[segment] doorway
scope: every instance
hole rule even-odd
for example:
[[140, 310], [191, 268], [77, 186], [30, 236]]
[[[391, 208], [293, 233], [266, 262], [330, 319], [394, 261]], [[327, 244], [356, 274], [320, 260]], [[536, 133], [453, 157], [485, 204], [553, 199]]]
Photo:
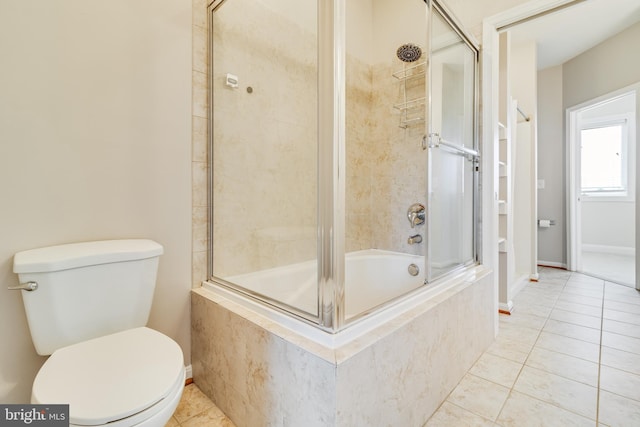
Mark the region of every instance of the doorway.
[[636, 170], [636, 112], [638, 84], [567, 109], [567, 122], [569, 187], [569, 242], [570, 246], [569, 269], [631, 287], [635, 286]]

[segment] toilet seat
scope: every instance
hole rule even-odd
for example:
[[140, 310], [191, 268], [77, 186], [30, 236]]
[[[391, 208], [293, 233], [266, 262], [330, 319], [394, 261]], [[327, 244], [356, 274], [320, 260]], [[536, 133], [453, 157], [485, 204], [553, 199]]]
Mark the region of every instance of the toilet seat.
[[185, 371], [182, 351], [175, 341], [152, 329], [141, 327], [78, 343], [55, 351], [42, 367], [35, 379], [32, 392], [32, 403], [49, 404], [70, 404], [70, 425], [94, 426], [99, 425], [122, 426], [136, 424], [152, 417], [180, 398], [184, 384]]

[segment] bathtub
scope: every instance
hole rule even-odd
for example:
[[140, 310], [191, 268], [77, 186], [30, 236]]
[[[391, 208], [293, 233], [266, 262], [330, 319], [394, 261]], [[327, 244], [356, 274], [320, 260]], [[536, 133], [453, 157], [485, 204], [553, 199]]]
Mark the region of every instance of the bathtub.
[[[373, 249], [346, 253], [345, 260], [345, 316], [347, 320], [370, 311], [383, 304], [422, 286], [425, 280], [423, 256]], [[317, 262], [314, 260], [225, 278], [230, 282], [239, 285], [248, 291], [288, 305], [310, 314], [318, 314]], [[409, 274], [408, 267], [412, 263], [420, 268], [420, 272], [416, 277]]]
[[[346, 305], [351, 321], [339, 332], [329, 333], [306, 321], [219, 284], [204, 282], [203, 286], [192, 290], [191, 309], [192, 362], [194, 381], [238, 426], [325, 426], [388, 425], [422, 426], [493, 340], [497, 311], [493, 272], [481, 265], [471, 266], [422, 287], [424, 276], [410, 276], [407, 272], [407, 264], [424, 265], [421, 257], [374, 250], [349, 253], [345, 271]], [[267, 293], [292, 305], [308, 304], [307, 308], [315, 310], [316, 276], [314, 261], [233, 277], [256, 293]]]
[[[268, 324], [277, 329], [282, 327], [294, 333], [297, 341], [303, 348], [309, 342], [321, 345], [325, 349], [334, 350], [355, 341], [375, 329], [380, 328], [415, 308], [435, 305], [462, 284], [473, 281], [486, 274], [486, 268], [479, 266], [466, 269], [424, 286], [424, 256], [372, 249], [347, 253], [345, 259], [345, 319], [350, 323], [338, 333], [329, 333], [311, 323], [227, 287], [207, 281], [202, 284], [202, 294], [211, 299], [221, 298], [233, 304], [234, 310], [246, 311], [245, 315], [255, 313], [268, 320]], [[228, 277], [228, 281], [242, 286], [248, 293], [263, 296], [270, 300], [279, 301], [310, 314], [317, 314], [317, 265], [315, 260]], [[410, 275], [407, 268], [411, 264], [417, 265], [421, 270], [417, 276]]]

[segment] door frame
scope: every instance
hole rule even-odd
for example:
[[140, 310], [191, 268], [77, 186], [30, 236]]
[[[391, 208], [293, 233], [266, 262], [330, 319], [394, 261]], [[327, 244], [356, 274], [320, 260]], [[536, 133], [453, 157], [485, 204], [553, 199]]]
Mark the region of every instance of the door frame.
[[[565, 116], [566, 127], [565, 131], [566, 145], [565, 157], [566, 161], [566, 175], [567, 189], [566, 210], [567, 225], [566, 229], [567, 237], [567, 269], [573, 271], [578, 271], [582, 268], [580, 250], [582, 245], [581, 228], [581, 205], [578, 201], [579, 189], [578, 175], [580, 171], [577, 146], [578, 141], [577, 134], [579, 122], [577, 116], [583, 110], [624, 94], [635, 93], [636, 103], [636, 119], [635, 152], [636, 157], [635, 168], [637, 172], [640, 144], [640, 132], [638, 132], [638, 121], [640, 101], [640, 82], [633, 84], [597, 97], [566, 109]], [[637, 229], [639, 214], [636, 208], [635, 220], [636, 224], [636, 249], [640, 238], [640, 234]], [[636, 289], [640, 289], [640, 283], [638, 279], [638, 259], [636, 255]], [[635, 202], [637, 208], [637, 202], [640, 192], [636, 182], [636, 189]]]
[[[482, 135], [484, 159], [483, 164], [484, 173], [483, 184], [483, 244], [484, 263], [496, 271], [498, 267], [498, 244], [497, 233], [498, 227], [497, 214], [497, 191], [498, 175], [497, 166], [498, 120], [498, 96], [499, 84], [498, 77], [499, 31], [545, 14], [553, 10], [569, 7], [583, 0], [540, 0], [535, 2], [528, 2], [483, 20], [482, 46], [481, 57], [482, 68], [481, 72], [482, 78], [481, 88], [482, 110]], [[640, 242], [640, 215], [636, 209], [636, 249]], [[640, 162], [640, 130], [636, 135], [636, 169]], [[640, 93], [636, 100], [636, 122], [640, 129]], [[498, 308], [498, 278], [496, 273], [494, 279], [496, 311]], [[636, 185], [636, 201], [640, 199], [640, 185]], [[640, 257], [636, 256], [636, 272], [640, 271]], [[640, 275], [636, 274], [636, 289], [640, 290]], [[567, 247], [567, 261], [571, 260], [571, 252]], [[567, 223], [567, 234], [570, 228]], [[567, 219], [571, 217], [567, 211]]]

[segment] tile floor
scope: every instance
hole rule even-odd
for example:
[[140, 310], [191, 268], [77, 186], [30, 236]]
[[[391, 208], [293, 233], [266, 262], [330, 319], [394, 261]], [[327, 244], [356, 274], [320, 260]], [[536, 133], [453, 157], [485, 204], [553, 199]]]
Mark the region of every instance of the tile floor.
[[528, 284], [515, 299], [512, 316], [500, 316], [500, 331], [494, 343], [478, 360], [427, 424], [428, 427], [441, 426], [560, 426], [640, 426], [640, 293], [634, 289], [580, 274], [544, 268], [540, 272], [540, 282]]
[[236, 427], [228, 417], [203, 394], [194, 383], [186, 386], [181, 400], [174, 414], [165, 427]]
[[[545, 427], [589, 426], [606, 427], [640, 426], [640, 291], [576, 273], [542, 267], [539, 282], [528, 284], [515, 299], [512, 316], [500, 316], [500, 332], [494, 343], [478, 360], [424, 427], [465, 427], [469, 426], [516, 427], [538, 426]], [[233, 423], [193, 385], [186, 387], [181, 403], [167, 427], [185, 426], [234, 427]]]

